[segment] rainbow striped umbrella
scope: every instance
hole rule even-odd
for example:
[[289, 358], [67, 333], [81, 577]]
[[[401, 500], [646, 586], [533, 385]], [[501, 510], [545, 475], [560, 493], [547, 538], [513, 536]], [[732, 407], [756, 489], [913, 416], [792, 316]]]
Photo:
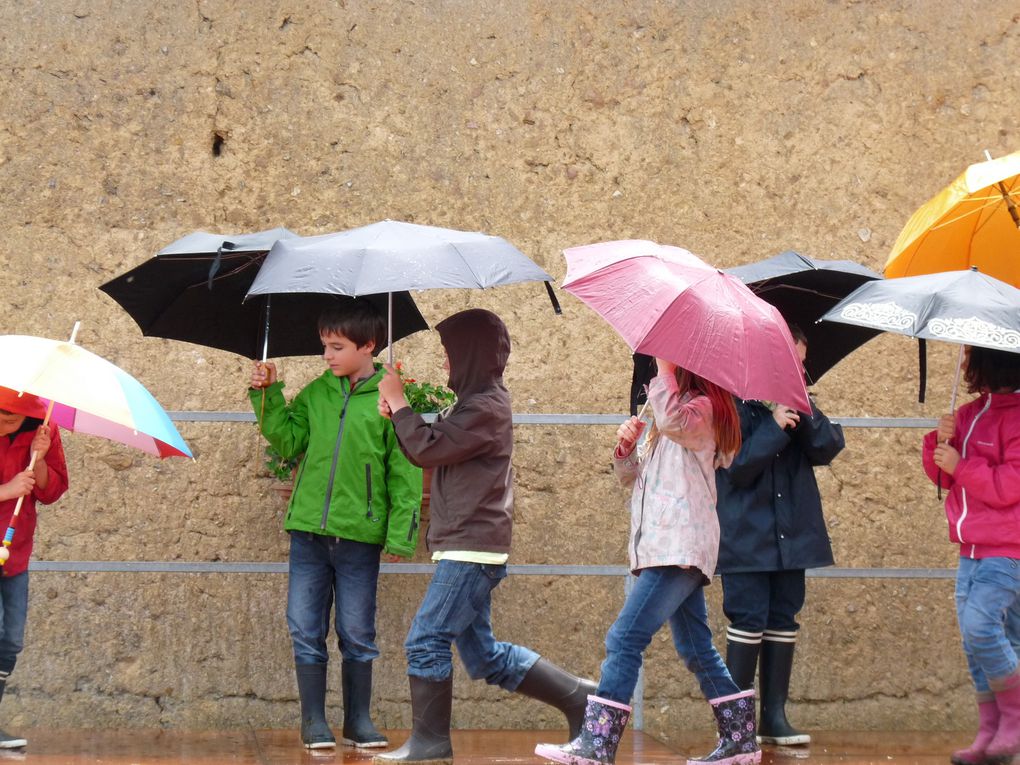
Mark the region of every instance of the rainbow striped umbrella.
[[111, 362], [75, 344], [74, 337], [69, 341], [59, 341], [32, 336], [0, 335], [0, 385], [20, 393], [32, 393], [53, 407], [48, 421], [69, 431], [94, 435], [127, 445], [161, 458], [176, 456], [192, 457], [191, 451], [162, 407], [141, 383]]

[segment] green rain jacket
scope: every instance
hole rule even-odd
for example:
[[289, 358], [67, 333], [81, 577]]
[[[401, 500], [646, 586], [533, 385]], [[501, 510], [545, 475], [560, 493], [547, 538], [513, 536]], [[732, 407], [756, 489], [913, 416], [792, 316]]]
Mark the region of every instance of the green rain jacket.
[[328, 371], [301, 390], [288, 406], [284, 398], [282, 381], [266, 387], [264, 404], [262, 389], [249, 389], [249, 395], [263, 435], [284, 457], [302, 456], [285, 520], [285, 530], [309, 532], [384, 546], [384, 552], [410, 558], [417, 544], [422, 485], [421, 470], [410, 463], [400, 450], [391, 422], [378, 414], [378, 383], [382, 376], [381, 366], [377, 364], [374, 376], [357, 382], [352, 393], [348, 378], [339, 378]]

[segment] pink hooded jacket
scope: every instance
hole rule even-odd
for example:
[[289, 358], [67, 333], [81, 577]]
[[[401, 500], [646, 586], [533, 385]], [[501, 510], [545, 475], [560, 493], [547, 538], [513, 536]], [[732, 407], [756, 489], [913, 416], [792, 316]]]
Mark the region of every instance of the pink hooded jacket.
[[[955, 420], [955, 434], [949, 443], [960, 452], [961, 458], [953, 475], [941, 472], [941, 486], [949, 490], [945, 505], [950, 539], [961, 546], [961, 556], [973, 558], [1001, 557], [1020, 558], [1020, 392], [1001, 394], [985, 394], [959, 408]], [[923, 467], [933, 483], [939, 480], [939, 471], [932, 456], [937, 443], [935, 430], [923, 437]]]

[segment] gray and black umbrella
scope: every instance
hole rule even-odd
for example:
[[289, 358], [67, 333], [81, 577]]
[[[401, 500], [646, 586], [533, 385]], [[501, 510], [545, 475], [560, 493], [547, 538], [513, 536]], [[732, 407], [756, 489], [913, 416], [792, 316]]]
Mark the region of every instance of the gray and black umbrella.
[[842, 300], [822, 317], [825, 321], [842, 323], [924, 339], [938, 340], [1020, 353], [1020, 290], [999, 280], [973, 270], [937, 273], [871, 282], [862, 286]]
[[[965, 344], [1020, 354], [1020, 290], [1004, 282], [972, 270], [943, 272], [871, 282], [860, 287], [823, 316], [824, 321], [837, 322], [915, 337], [921, 341], [938, 340], [959, 344], [960, 348], [949, 411], [955, 411]], [[919, 398], [923, 402], [924, 357], [922, 352], [922, 393]], [[942, 487], [939, 479], [938, 488], [940, 497]]]
[[846, 260], [817, 260], [789, 250], [772, 258], [725, 270], [744, 282], [756, 295], [777, 308], [789, 324], [796, 324], [806, 335], [808, 347], [805, 369], [811, 382], [815, 382], [844, 357], [881, 332], [877, 329], [847, 325], [817, 323], [819, 319], [843, 299], [863, 284], [882, 279], [881, 275], [855, 262]]
[[[822, 317], [824, 321], [837, 322], [915, 337], [922, 341], [939, 340], [959, 344], [962, 362], [962, 345], [971, 345], [1020, 353], [1020, 289], [972, 269], [884, 280], [865, 284], [835, 306]], [[954, 410], [959, 381], [959, 364], [951, 397]], [[921, 364], [922, 386], [919, 398], [923, 402], [924, 378], [924, 356], [922, 351]]]
[[530, 281], [544, 282], [555, 312], [561, 311], [551, 287], [552, 277], [505, 239], [490, 235], [396, 221], [386, 220], [338, 233], [278, 241], [270, 251], [248, 293], [248, 298], [271, 295], [274, 302], [287, 295], [324, 293], [336, 295], [357, 296], [412, 290], [463, 288], [486, 288]]
[[[127, 310], [146, 336], [163, 337], [225, 350], [254, 359], [283, 356], [318, 355], [323, 351], [317, 328], [318, 316], [324, 307], [353, 298], [323, 294], [282, 295], [244, 301], [270, 249], [279, 241], [301, 239], [283, 227], [261, 232], [233, 236], [196, 232], [174, 242], [151, 259], [99, 287]], [[408, 292], [394, 293], [392, 338], [398, 339], [428, 327]], [[386, 317], [389, 303], [387, 293], [363, 296]]]

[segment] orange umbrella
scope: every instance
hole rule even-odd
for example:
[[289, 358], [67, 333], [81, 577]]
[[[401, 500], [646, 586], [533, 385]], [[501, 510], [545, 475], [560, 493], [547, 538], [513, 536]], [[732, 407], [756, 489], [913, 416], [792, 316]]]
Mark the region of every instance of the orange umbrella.
[[885, 277], [890, 278], [963, 270], [976, 266], [979, 271], [1020, 288], [1020, 182], [1020, 151], [993, 160], [986, 151], [987, 161], [972, 165], [952, 183], [916, 211], [904, 226], [885, 265]]

